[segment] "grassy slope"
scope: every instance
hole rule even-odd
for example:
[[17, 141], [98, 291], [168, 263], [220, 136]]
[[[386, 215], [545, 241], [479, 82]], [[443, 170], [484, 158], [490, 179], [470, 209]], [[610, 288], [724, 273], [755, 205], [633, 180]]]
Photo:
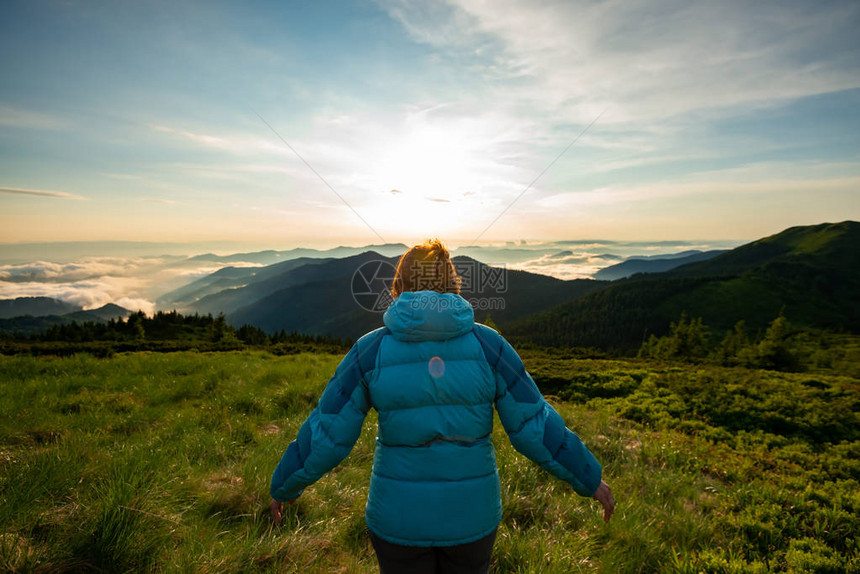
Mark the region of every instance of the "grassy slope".
[[[334, 371], [339, 356], [311, 354], [277, 357], [262, 353], [168, 354], [135, 353], [98, 360], [85, 355], [64, 358], [0, 357], [0, 569], [15, 571], [219, 571], [375, 572], [375, 560], [364, 529], [363, 512], [372, 455], [375, 420], [372, 414], [354, 451], [341, 466], [308, 490], [278, 527], [267, 518], [269, 473]], [[578, 361], [555, 355], [525, 353], [526, 364], [571, 428], [576, 429], [603, 463], [619, 507], [610, 525], [601, 523], [595, 502], [583, 499], [512, 450], [498, 423], [495, 433], [505, 512], [493, 559], [494, 572], [730, 572], [765, 571], [822, 572], [860, 571], [856, 536], [860, 528], [860, 443], [857, 436], [858, 380], [825, 374], [792, 375], [736, 369], [676, 367], [644, 362]]]

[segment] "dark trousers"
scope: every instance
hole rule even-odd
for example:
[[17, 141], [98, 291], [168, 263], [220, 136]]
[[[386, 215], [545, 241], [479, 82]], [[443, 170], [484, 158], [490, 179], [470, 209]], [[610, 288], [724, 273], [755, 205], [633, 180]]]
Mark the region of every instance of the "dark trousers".
[[384, 541], [370, 531], [370, 538], [378, 559], [381, 574], [487, 574], [493, 547], [496, 536], [496, 530], [489, 535], [474, 542], [453, 546], [427, 547], [404, 546]]

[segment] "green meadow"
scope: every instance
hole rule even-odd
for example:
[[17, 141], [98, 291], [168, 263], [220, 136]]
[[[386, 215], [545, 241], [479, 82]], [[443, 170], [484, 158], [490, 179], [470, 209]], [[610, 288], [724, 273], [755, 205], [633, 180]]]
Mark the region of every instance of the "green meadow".
[[[263, 351], [230, 352], [121, 353], [102, 359], [84, 353], [65, 357], [1, 356], [0, 365], [0, 570], [15, 572], [376, 572], [376, 563], [362, 519], [376, 431], [373, 412], [351, 456], [287, 509], [284, 522], [275, 526], [268, 515], [270, 473], [317, 400], [341, 355], [307, 352], [280, 357]], [[522, 351], [526, 364], [542, 391], [603, 464], [618, 505], [612, 522], [603, 524], [597, 502], [580, 497], [512, 449], [498, 421], [494, 435], [501, 477], [504, 512], [492, 563], [492, 572], [681, 572], [804, 572], [827, 573], [860, 572], [860, 435], [858, 379], [831, 370], [796, 373], [639, 359], [597, 360], [544, 351]]]

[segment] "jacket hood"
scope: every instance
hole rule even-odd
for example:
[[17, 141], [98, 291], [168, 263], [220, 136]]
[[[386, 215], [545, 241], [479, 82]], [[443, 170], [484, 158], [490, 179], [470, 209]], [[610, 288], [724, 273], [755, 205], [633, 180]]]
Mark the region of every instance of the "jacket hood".
[[433, 291], [418, 291], [401, 293], [389, 307], [383, 317], [384, 323], [398, 340], [407, 341], [445, 340], [468, 333], [474, 327], [474, 314], [472, 306], [460, 295], [449, 293], [443, 294]]

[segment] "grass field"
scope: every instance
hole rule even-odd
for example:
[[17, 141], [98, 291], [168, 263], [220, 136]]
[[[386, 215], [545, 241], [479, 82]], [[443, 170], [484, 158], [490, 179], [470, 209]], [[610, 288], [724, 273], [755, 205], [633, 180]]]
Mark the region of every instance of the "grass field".
[[[376, 572], [376, 564], [362, 520], [376, 427], [372, 412], [357, 446], [342, 465], [306, 491], [277, 526], [268, 517], [268, 486], [273, 467], [319, 396], [341, 357], [308, 353], [278, 357], [261, 352], [193, 353], [132, 353], [101, 359], [82, 354], [64, 358], [0, 356], [0, 571]], [[602, 462], [619, 507], [610, 525], [602, 523], [597, 502], [581, 498], [513, 450], [497, 421], [494, 437], [502, 480], [504, 512], [492, 563], [493, 572], [860, 572], [860, 440], [858, 380], [833, 374], [794, 374], [636, 361], [581, 360], [531, 351], [524, 354], [527, 366], [559, 412]]]

